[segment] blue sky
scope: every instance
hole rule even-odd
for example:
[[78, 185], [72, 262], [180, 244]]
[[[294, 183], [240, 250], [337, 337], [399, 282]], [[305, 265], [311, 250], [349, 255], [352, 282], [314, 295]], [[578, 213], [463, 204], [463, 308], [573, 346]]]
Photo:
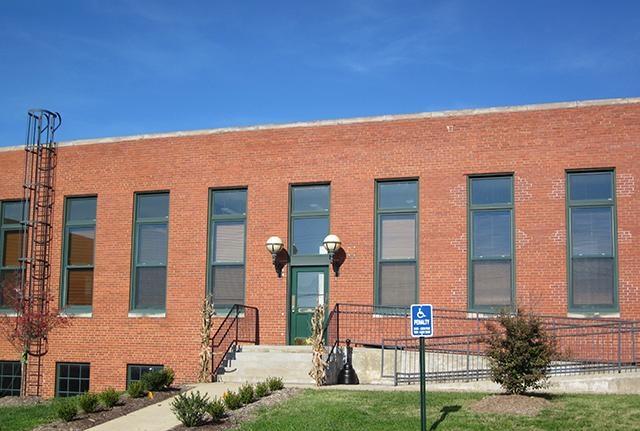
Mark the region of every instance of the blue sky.
[[4, 1], [0, 10], [0, 146], [23, 144], [27, 108], [42, 107], [62, 112], [64, 123], [57, 137], [61, 140], [268, 123], [586, 99], [640, 96], [640, 1], [428, 1], [400, 0], [378, 1], [170, 1], [122, 0], [48, 1]]

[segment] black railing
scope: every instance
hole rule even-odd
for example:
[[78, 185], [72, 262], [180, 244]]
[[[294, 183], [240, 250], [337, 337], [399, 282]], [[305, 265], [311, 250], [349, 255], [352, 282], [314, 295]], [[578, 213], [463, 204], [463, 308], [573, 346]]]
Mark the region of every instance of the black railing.
[[259, 344], [259, 308], [238, 304], [234, 304], [220, 325], [211, 339], [212, 361], [212, 377], [214, 382], [218, 374], [219, 370], [223, 365], [231, 349], [236, 347], [242, 343]]
[[[550, 370], [550, 374], [579, 374], [604, 371], [615, 372], [638, 368], [637, 338], [640, 331], [640, 322], [617, 319], [597, 318], [572, 318], [560, 316], [538, 315], [547, 331], [553, 336], [559, 355]], [[391, 377], [397, 382], [407, 382], [417, 380], [417, 352], [418, 340], [409, 336], [409, 308], [353, 304], [336, 304], [330, 314], [326, 325], [327, 345], [331, 347], [329, 359], [348, 338], [354, 346], [381, 348], [381, 377]], [[433, 361], [427, 366], [431, 370], [427, 378], [433, 381], [451, 381], [488, 378], [489, 370], [485, 352], [486, 344], [481, 341], [486, 332], [485, 323], [495, 320], [497, 313], [479, 313], [441, 308], [433, 308], [435, 336], [427, 340], [427, 361]]]

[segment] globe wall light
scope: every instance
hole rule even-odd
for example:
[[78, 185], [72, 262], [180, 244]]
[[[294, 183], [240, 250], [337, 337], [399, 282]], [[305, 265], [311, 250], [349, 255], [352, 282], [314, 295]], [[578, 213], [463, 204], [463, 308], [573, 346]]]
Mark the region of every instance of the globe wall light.
[[282, 271], [284, 267], [288, 262], [288, 254], [285, 248], [284, 249], [284, 244], [281, 238], [276, 236], [273, 236], [268, 238], [265, 245], [267, 249], [272, 255], [272, 261], [277, 274], [280, 279], [282, 276]]
[[342, 245], [340, 238], [336, 235], [330, 234], [325, 237], [323, 241], [323, 245], [325, 249], [328, 253], [329, 261], [333, 268], [336, 277], [340, 276], [339, 275], [339, 268], [342, 263], [343, 259], [336, 259], [336, 254], [341, 251]]

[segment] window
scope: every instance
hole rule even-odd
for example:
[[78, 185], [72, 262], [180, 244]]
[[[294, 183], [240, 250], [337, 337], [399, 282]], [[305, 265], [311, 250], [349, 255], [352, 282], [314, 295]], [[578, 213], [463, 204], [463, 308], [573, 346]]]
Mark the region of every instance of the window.
[[20, 260], [22, 253], [23, 246], [22, 242], [23, 236], [21, 221], [26, 218], [26, 209], [22, 201], [5, 201], [0, 203], [0, 308], [11, 308], [11, 298], [15, 290], [19, 286], [20, 270]]
[[79, 395], [89, 391], [90, 373], [90, 364], [86, 363], [56, 363], [56, 397], [66, 397]]
[[488, 176], [486, 177], [470, 177], [469, 182], [469, 225], [470, 229], [469, 250], [469, 308], [475, 310], [494, 310], [498, 308], [511, 308], [514, 302], [513, 232], [513, 176]]
[[143, 374], [154, 371], [159, 371], [163, 370], [164, 366], [162, 365], [150, 365], [128, 364], [127, 367], [127, 378], [126, 387], [128, 388], [131, 383], [140, 380]]
[[568, 247], [569, 309], [577, 311], [617, 311], [616, 224], [615, 218], [614, 171], [602, 172], [571, 172], [567, 174], [568, 218]]
[[290, 224], [292, 243], [290, 252], [293, 258], [307, 256], [311, 257], [326, 254], [323, 244], [323, 240], [329, 234], [329, 211], [330, 191], [328, 185], [302, 185], [291, 187], [291, 216]]
[[209, 230], [210, 234], [209, 244], [210, 250], [209, 289], [216, 311], [228, 310], [235, 304], [245, 304], [245, 243], [247, 191], [242, 189], [234, 190], [212, 190], [210, 198], [210, 211], [211, 217]]
[[417, 259], [418, 249], [417, 245], [418, 231], [418, 185], [417, 181], [387, 181], [376, 183], [376, 224], [377, 236], [376, 247], [377, 273], [376, 277], [377, 285], [375, 299], [376, 304], [386, 306], [407, 306], [415, 302], [418, 296], [417, 281]]
[[135, 197], [135, 217], [134, 230], [132, 283], [133, 289], [131, 301], [132, 310], [165, 311], [167, 271], [168, 236], [169, 200], [169, 193], [137, 193]]
[[65, 219], [63, 253], [62, 287], [61, 302], [63, 308], [70, 310], [91, 310], [94, 272], [95, 237], [96, 223], [96, 197], [75, 197], [65, 199]]
[[20, 396], [21, 378], [21, 365], [19, 361], [0, 361], [0, 397], [5, 396]]

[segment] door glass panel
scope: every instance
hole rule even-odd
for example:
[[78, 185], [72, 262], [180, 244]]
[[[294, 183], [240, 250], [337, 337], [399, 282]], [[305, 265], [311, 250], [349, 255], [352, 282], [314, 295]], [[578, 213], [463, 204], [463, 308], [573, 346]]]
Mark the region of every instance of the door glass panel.
[[297, 275], [297, 309], [312, 309], [324, 303], [324, 286], [325, 284], [323, 272], [299, 272]]

